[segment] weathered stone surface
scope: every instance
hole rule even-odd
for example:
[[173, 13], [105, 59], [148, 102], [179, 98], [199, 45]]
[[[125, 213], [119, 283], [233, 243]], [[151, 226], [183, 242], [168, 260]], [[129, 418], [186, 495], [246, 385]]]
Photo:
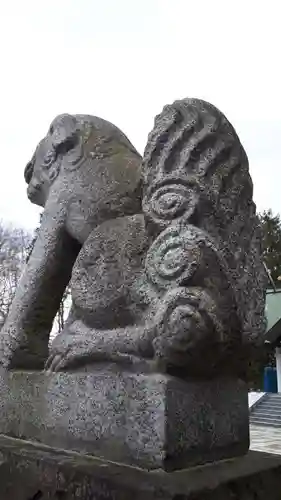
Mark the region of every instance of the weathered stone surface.
[[244, 457], [173, 473], [158, 472], [147, 472], [139, 469], [97, 459], [29, 443], [25, 441], [0, 436], [1, 461], [0, 466], [0, 500], [94, 500], [161, 500], [279, 500], [281, 484], [281, 457], [256, 452], [252, 452]]
[[247, 452], [249, 443], [247, 387], [244, 383], [233, 380], [223, 380], [186, 382], [164, 374], [146, 374], [121, 372], [117, 367], [104, 367], [91, 373], [60, 373], [47, 376], [43, 373], [37, 372], [32, 373], [10, 372], [3, 374], [0, 380], [0, 433], [19, 438], [36, 441], [55, 447], [84, 452], [116, 461], [151, 469], [160, 468], [171, 470], [239, 455]]
[[[149, 230], [154, 236], [154, 242], [149, 251], [149, 271], [158, 290], [168, 290], [178, 287], [178, 299], [174, 299], [174, 310], [166, 324], [165, 331], [156, 342], [158, 354], [167, 359], [173, 359], [175, 365], [185, 366], [189, 372], [209, 373], [218, 370], [221, 374], [228, 370], [242, 374], [245, 369], [245, 360], [250, 346], [263, 342], [264, 325], [264, 305], [266, 280], [261, 258], [261, 237], [252, 196], [252, 183], [249, 173], [247, 156], [233, 127], [219, 110], [207, 102], [195, 99], [184, 99], [165, 107], [160, 115], [156, 117], [154, 129], [150, 133], [143, 161], [143, 209]], [[213, 366], [202, 365], [204, 348]], [[180, 300], [180, 291], [184, 290], [185, 297]], [[166, 335], [170, 342], [164, 341]]]
[[[208, 103], [194, 99], [186, 99], [165, 107], [156, 120], [145, 150], [143, 161], [124, 134], [114, 126], [96, 117], [63, 115], [56, 118], [25, 170], [29, 200], [45, 207], [39, 234], [0, 338], [0, 362], [4, 368], [42, 368], [45, 360], [47, 372], [92, 370], [95, 375], [64, 375], [51, 379], [38, 375], [47, 392], [42, 402], [41, 395], [30, 397], [30, 410], [41, 417], [37, 428], [20, 407], [3, 403], [11, 422], [3, 421], [3, 433], [13, 421], [13, 429], [32, 429], [33, 439], [54, 439], [63, 446], [92, 448], [108, 458], [134, 462], [150, 467], [181, 467], [245, 453], [248, 445], [248, 408], [245, 390], [237, 380], [246, 380], [246, 360], [251, 346], [258, 345], [264, 332], [264, 295], [266, 280], [261, 258], [260, 236], [246, 154], [233, 128], [222, 113]], [[64, 329], [56, 338], [47, 354], [48, 337], [61, 297], [71, 277], [72, 307]], [[100, 363], [113, 362], [124, 372], [109, 378], [100, 370], [100, 379], [96, 373]], [[128, 423], [130, 434], [124, 434], [124, 422]], [[9, 375], [6, 395], [10, 384], [16, 375]], [[72, 425], [65, 426], [67, 414]], [[60, 403], [64, 414], [58, 416]]]
[[[141, 211], [141, 200], [139, 191], [140, 179], [141, 158], [130, 142], [118, 128], [102, 119], [84, 115], [62, 115], [57, 117], [51, 125], [47, 135], [39, 144], [31, 161], [26, 167], [25, 178], [28, 184], [28, 197], [32, 202], [44, 207], [42, 222], [35, 245], [18, 289], [0, 340], [0, 363], [5, 367], [43, 368], [48, 355], [48, 340], [54, 318], [66, 286], [71, 276], [72, 268], [80, 250], [95, 228], [97, 236], [102, 231], [103, 223], [111, 220], [114, 228], [116, 218], [135, 214]], [[69, 323], [80, 318], [74, 304]], [[110, 297], [105, 303], [104, 319], [108, 315]], [[88, 268], [95, 264], [89, 262], [90, 254], [88, 259]], [[85, 298], [83, 287], [81, 292]], [[116, 287], [121, 285], [119, 280]], [[84, 271], [82, 267], [81, 277]]]
[[[65, 286], [71, 275], [72, 309], [65, 328], [52, 345], [47, 367], [51, 371], [68, 370], [88, 364], [109, 360], [133, 365], [141, 359], [152, 360], [168, 373], [183, 377], [245, 376], [245, 359], [248, 354], [248, 346], [258, 342], [264, 331], [264, 271], [261, 260], [260, 238], [246, 154], [233, 128], [221, 112], [206, 102], [194, 99], [186, 99], [165, 107], [155, 121], [155, 126], [149, 137], [141, 168], [141, 159], [124, 134], [111, 124], [95, 117], [64, 115], [56, 118], [25, 171], [29, 200], [45, 207], [39, 235], [1, 337], [1, 361], [5, 367], [40, 367], [47, 356], [48, 334]], [[208, 362], [202, 363], [207, 351]]]

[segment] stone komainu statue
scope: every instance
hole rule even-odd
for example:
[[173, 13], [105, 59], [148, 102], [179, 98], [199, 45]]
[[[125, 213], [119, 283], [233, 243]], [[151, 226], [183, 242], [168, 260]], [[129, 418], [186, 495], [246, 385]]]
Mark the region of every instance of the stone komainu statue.
[[[194, 99], [186, 99], [165, 107], [156, 120], [145, 150], [143, 161], [124, 134], [113, 125], [96, 117], [63, 115], [56, 118], [25, 170], [29, 200], [44, 207], [44, 214], [36, 243], [19, 287], [1, 338], [2, 364], [6, 367], [42, 368], [47, 358], [46, 366], [49, 371], [85, 369], [96, 363], [108, 361], [123, 364], [128, 369], [157, 370], [181, 376], [205, 377], [232, 374], [244, 377], [245, 359], [249, 346], [260, 343], [264, 330], [264, 296], [265, 276], [261, 258], [261, 242], [246, 154], [233, 128], [222, 113], [209, 103]], [[48, 358], [48, 340], [53, 320], [69, 278], [71, 279], [72, 307], [63, 332], [55, 338]]]

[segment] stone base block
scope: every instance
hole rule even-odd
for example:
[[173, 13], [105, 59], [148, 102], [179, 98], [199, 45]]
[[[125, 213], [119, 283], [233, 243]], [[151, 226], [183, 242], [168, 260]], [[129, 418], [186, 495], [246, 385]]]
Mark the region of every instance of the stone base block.
[[62, 373], [47, 375], [41, 372], [6, 372], [0, 376], [0, 433], [17, 438], [39, 442], [53, 447], [90, 454], [110, 460], [149, 469], [164, 469], [168, 471], [245, 454], [249, 446], [248, 403], [247, 388], [242, 382], [235, 380], [224, 380], [185, 382], [167, 375], [126, 373], [105, 367], [90, 373]]
[[170, 473], [163, 471], [147, 471], [75, 453], [50, 448], [46, 446], [8, 437], [0, 436], [0, 500], [148, 500], [280, 500], [281, 482], [281, 457], [257, 452], [250, 452], [242, 457]]

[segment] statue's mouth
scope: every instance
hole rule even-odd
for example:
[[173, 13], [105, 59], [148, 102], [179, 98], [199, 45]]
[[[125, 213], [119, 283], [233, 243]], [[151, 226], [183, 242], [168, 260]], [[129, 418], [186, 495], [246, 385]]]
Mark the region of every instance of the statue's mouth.
[[34, 165], [34, 160], [32, 159], [26, 166], [24, 172], [24, 176], [26, 183], [30, 183], [32, 177]]
[[41, 189], [30, 184], [27, 189], [27, 196], [28, 198], [31, 202], [40, 206], [43, 206], [43, 198]]

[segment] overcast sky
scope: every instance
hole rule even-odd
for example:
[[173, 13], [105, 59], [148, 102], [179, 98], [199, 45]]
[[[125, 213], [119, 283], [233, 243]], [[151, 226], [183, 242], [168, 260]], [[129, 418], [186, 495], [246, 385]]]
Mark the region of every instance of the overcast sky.
[[155, 115], [161, 111], [164, 105], [185, 97], [198, 97], [210, 101], [222, 110], [235, 127], [248, 154], [254, 185], [254, 197], [259, 210], [271, 207], [275, 213], [281, 211], [280, 190], [281, 102], [280, 51], [281, 47], [280, 10], [279, 1], [238, 0], [231, 1], [205, 0], [12, 0], [0, 3], [1, 91], [1, 153], [0, 218], [31, 229], [38, 223], [38, 209], [27, 200], [23, 171], [38, 142], [45, 134], [51, 121], [56, 115], [64, 112], [93, 114], [111, 121], [125, 132], [142, 154]]

